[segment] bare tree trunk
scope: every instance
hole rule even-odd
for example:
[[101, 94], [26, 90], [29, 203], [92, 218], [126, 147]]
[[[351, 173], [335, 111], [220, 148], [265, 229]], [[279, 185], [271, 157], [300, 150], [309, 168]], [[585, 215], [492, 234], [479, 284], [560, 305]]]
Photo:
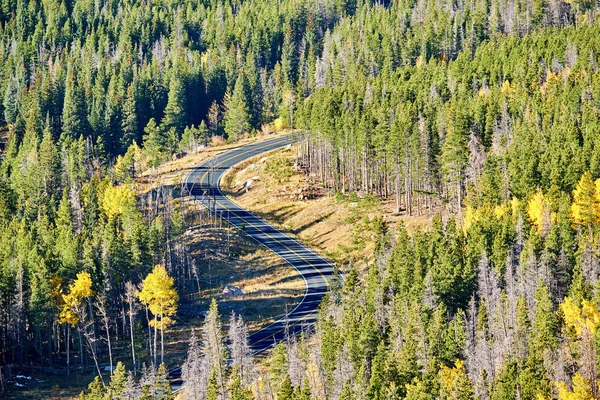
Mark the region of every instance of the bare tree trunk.
[[106, 299], [104, 295], [100, 295], [102, 296], [98, 296], [96, 306], [102, 317], [107, 337], [107, 341], [109, 356], [110, 372], [112, 377], [113, 365], [112, 350], [110, 334], [110, 330], [109, 323], [110, 323], [108, 313], [106, 307]]
[[[84, 327], [80, 327], [79, 332], [80, 330], [80, 337], [82, 329], [91, 353], [99, 376], [103, 386], [105, 386], [104, 379], [103, 379], [99, 364], [97, 355], [95, 350], [94, 349], [94, 343], [95, 339], [91, 336], [90, 332], [88, 332], [87, 327], [83, 326]], [[93, 322], [90, 322], [90, 325], [93, 325]]]
[[154, 349], [153, 354], [154, 352], [154, 363], [156, 366], [157, 360], [157, 324], [155, 319], [154, 324], [154, 346], [153, 344]]
[[164, 363], [164, 327], [163, 322], [164, 316], [162, 312], [161, 314], [161, 355], [161, 363]]
[[134, 375], [136, 375], [137, 371], [135, 351], [134, 336], [134, 317], [135, 313], [134, 309], [135, 293], [136, 290], [134, 285], [130, 282], [126, 282], [125, 289], [126, 300], [129, 306], [129, 311], [128, 313], [130, 329], [130, 333], [131, 349]]
[[67, 336], [66, 347], [67, 367], [67, 373], [68, 377], [70, 374], [70, 327], [68, 323], [67, 324], [66, 328], [67, 330]]
[[81, 330], [78, 330], [79, 345], [80, 357], [80, 366], [82, 370], [84, 366], [83, 348], [82, 341]]

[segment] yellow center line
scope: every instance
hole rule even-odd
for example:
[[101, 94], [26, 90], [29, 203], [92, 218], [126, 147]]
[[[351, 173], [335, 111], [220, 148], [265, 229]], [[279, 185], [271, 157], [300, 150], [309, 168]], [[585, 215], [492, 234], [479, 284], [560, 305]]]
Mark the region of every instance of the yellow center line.
[[[284, 247], [289, 251], [296, 255], [320, 274], [327, 288], [329, 287], [329, 283], [327, 279], [319, 269], [315, 267], [312, 263], [280, 241], [256, 226], [239, 215], [237, 217], [274, 241]], [[211, 168], [215, 168], [226, 162], [238, 156], [246, 154], [255, 150], [270, 146], [272, 143], [262, 146], [253, 148], [227, 158], [223, 160]], [[303, 322], [305, 320], [314, 313], [306, 314], [301, 318], [292, 322], [290, 326], [296, 325]], [[210, 167], [202, 176], [199, 183], [202, 184], [211, 169]], [[217, 201], [215, 202], [224, 209], [231, 211], [230, 209]], [[270, 336], [258, 340], [255, 344], [261, 343], [263, 341], [270, 338]], [[273, 336], [285, 330], [285, 327], [273, 333]], [[242, 207], [233, 200], [229, 199], [232, 203], [243, 209]], [[217, 183], [217, 187], [220, 193], [224, 195], [220, 189], [219, 185]], [[303, 278], [305, 279], [303, 272], [298, 271]], [[308, 283], [306, 283], [307, 289], [308, 291]], [[260, 152], [256, 155], [262, 154]], [[276, 320], [273, 324], [277, 323]], [[273, 250], [269, 249], [270, 250], [275, 253]], [[246, 161], [243, 160], [239, 162]]]
[[[329, 282], [320, 270], [313, 265], [312, 263], [280, 241], [256, 226], [242, 217], [238, 215], [241, 220], [248, 223], [252, 227], [276, 242], [300, 258], [309, 265], [316, 271], [320, 274], [324, 281], [327, 288], [329, 287]], [[233, 155], [223, 160], [214, 166], [213, 169], [219, 166], [225, 162], [230, 160], [238, 156], [243, 155], [258, 149], [270, 146], [270, 143], [265, 146], [261, 146], [256, 149], [254, 148], [238, 154]], [[204, 173], [200, 180], [201, 185], [210, 170], [210, 169]], [[229, 211], [231, 211], [229, 208], [217, 201], [217, 203], [223, 208]], [[228, 200], [237, 205], [243, 209], [239, 204], [230, 199]], [[220, 189], [218, 182], [217, 183], [217, 187], [222, 195], [224, 195]], [[243, 160], [239, 162], [246, 161]]]

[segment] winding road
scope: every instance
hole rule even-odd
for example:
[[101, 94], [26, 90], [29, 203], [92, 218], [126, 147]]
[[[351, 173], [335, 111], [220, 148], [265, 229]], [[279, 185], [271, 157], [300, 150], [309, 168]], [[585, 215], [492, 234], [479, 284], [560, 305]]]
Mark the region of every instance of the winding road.
[[237, 228], [244, 230], [247, 235], [279, 256], [294, 268], [305, 281], [305, 293], [301, 302], [285, 316], [271, 324], [251, 334], [249, 338], [250, 345], [255, 354], [263, 352], [285, 338], [286, 330], [291, 334], [297, 334], [315, 321], [318, 307], [327, 291], [329, 283], [333, 276], [333, 264], [304, 245], [238, 205], [223, 194], [219, 184], [224, 173], [233, 166], [253, 157], [294, 143], [298, 141], [298, 135], [288, 135], [234, 148], [210, 159], [197, 166], [186, 178], [185, 184], [190, 194], [204, 206], [211, 210]]

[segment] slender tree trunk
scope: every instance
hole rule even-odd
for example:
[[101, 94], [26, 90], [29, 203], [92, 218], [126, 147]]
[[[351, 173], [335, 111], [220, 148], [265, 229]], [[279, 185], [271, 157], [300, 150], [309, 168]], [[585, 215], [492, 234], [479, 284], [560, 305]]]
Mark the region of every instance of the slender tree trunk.
[[106, 318], [105, 321], [105, 328], [107, 336], [107, 342], [109, 355], [110, 371], [112, 377], [113, 369], [113, 365], [112, 348], [111, 344], [110, 331], [108, 322], [108, 318]]
[[67, 374], [69, 377], [70, 373], [70, 327], [68, 323], [67, 324], [66, 328], [67, 330], [67, 335], [66, 348], [67, 368]]
[[133, 367], [134, 375], [137, 375], [136, 364], [135, 348], [134, 343], [134, 329], [133, 310], [132, 305], [130, 302], [129, 307], [130, 307], [129, 314], [130, 335], [131, 345], [131, 351], [132, 355]]
[[80, 357], [80, 366], [82, 370], [84, 366], [83, 353], [83, 348], [82, 341], [81, 330], [78, 330], [79, 345]]
[[162, 312], [161, 314], [161, 355], [161, 363], [164, 363], [164, 327], [163, 322], [164, 316]]
[[[103, 379], [96, 352], [94, 348], [95, 340], [89, 332], [88, 332], [86, 327], [81, 327], [79, 328], [80, 338], [81, 336], [81, 332], [84, 328], [85, 330], [84, 335], [88, 344], [91, 353], [98, 373], [98, 375], [101, 381], [103, 386], [105, 386], [104, 379]], [[92, 327], [93, 329], [93, 325], [92, 323]]]
[[154, 352], [153, 350], [154, 356], [154, 363], [156, 366], [157, 360], [157, 324], [155, 319], [154, 324]]

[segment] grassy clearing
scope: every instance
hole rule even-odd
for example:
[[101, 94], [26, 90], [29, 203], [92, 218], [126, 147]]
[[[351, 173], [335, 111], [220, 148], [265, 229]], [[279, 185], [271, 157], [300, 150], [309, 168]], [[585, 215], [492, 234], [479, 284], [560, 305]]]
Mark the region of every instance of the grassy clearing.
[[[223, 189], [234, 201], [296, 237], [334, 260], [343, 263], [371, 260], [376, 240], [375, 232], [378, 219], [383, 218], [392, 228], [401, 222], [410, 230], [428, 226], [431, 221], [431, 216], [409, 217], [395, 213], [393, 200], [384, 200], [371, 196], [360, 198], [355, 194], [348, 196], [338, 193], [330, 193], [318, 185], [310, 177], [295, 169], [296, 149], [292, 147], [279, 150], [248, 160], [234, 168], [223, 177]], [[243, 186], [251, 181], [249, 188]]]

